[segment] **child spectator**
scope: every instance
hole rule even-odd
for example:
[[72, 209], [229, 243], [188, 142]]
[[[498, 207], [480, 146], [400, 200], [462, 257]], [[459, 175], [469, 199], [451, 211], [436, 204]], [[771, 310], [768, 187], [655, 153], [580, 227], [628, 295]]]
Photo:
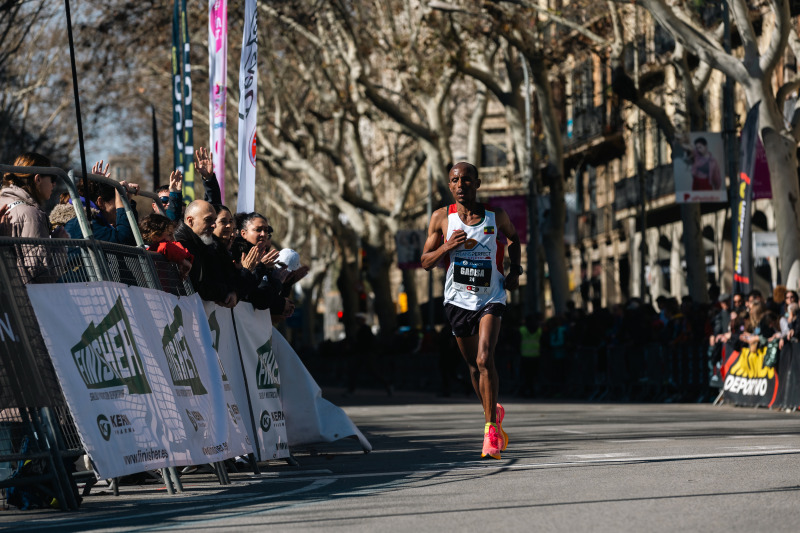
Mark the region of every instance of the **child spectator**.
[[143, 241], [148, 245], [148, 249], [156, 251], [166, 257], [169, 261], [177, 264], [182, 278], [185, 279], [190, 271], [194, 259], [191, 253], [181, 244], [175, 241], [174, 236], [175, 222], [162, 215], [156, 214], [151, 214], [140, 221], [139, 225]]

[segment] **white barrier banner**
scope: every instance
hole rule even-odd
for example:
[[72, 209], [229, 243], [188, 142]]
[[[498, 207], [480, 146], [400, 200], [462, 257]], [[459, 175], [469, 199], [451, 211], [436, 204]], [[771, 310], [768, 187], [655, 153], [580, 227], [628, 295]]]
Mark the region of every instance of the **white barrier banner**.
[[43, 336], [84, 446], [101, 478], [110, 478], [158, 468], [215, 462], [251, 452], [243, 422], [230, 395], [226, 395], [220, 363], [213, 349], [211, 334], [199, 295], [181, 298], [159, 291], [109, 282], [95, 282], [87, 285], [67, 284], [28, 285], [28, 293]]
[[286, 430], [290, 446], [324, 442], [332, 442], [345, 437], [356, 437], [365, 452], [372, 451], [372, 446], [343, 410], [322, 397], [321, 390], [292, 347], [279, 331], [273, 330], [272, 341], [273, 347], [285, 386], [279, 390], [286, 420]]
[[[240, 374], [243, 367], [243, 386], [237, 386], [234, 377], [233, 362], [234, 356], [222, 350], [222, 346], [228, 344], [223, 331], [220, 343], [220, 357], [229, 373], [240, 405], [245, 406], [242, 393], [249, 395], [249, 406], [252, 413], [259, 460], [265, 460], [288, 457], [289, 453], [285, 417], [280, 397], [281, 380], [276, 357], [272, 345], [272, 329], [271, 316], [269, 310], [256, 310], [250, 303], [240, 302], [233, 310], [233, 318], [235, 325], [235, 332], [241, 356], [237, 370]], [[218, 316], [222, 316], [221, 312], [230, 311], [216, 306]]]
[[239, 355], [239, 350], [234, 327], [231, 309], [219, 306], [213, 302], [203, 301], [206, 315], [208, 319], [213, 345], [217, 352], [227, 380], [226, 388], [231, 390], [226, 390], [233, 398], [233, 402], [237, 405], [237, 409], [241, 414], [247, 436], [247, 443], [255, 442], [255, 437], [258, 433], [256, 428], [255, 421], [251, 414], [250, 402], [243, 374], [242, 360]]

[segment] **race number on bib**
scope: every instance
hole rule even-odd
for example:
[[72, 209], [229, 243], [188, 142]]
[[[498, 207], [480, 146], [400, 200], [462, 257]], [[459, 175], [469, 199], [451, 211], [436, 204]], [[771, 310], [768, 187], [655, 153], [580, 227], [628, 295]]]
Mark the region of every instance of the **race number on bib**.
[[454, 286], [457, 290], [475, 293], [489, 293], [492, 274], [492, 263], [490, 259], [486, 259], [459, 257], [453, 266], [453, 278]]

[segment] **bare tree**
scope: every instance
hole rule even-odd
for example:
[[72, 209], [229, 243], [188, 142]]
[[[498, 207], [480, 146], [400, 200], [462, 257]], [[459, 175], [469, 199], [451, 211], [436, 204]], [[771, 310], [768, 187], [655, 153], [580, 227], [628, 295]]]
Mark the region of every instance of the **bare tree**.
[[800, 212], [797, 207], [800, 189], [797, 176], [798, 162], [796, 150], [800, 135], [800, 115], [796, 108], [788, 126], [781, 111], [788, 95], [800, 88], [800, 82], [795, 77], [776, 89], [772, 82], [778, 65], [790, 44], [796, 58], [800, 51], [789, 8], [790, 0], [769, 0], [767, 12], [762, 15], [762, 34], [769, 37], [760, 46], [753, 23], [753, 14], [745, 0], [726, 0], [741, 42], [741, 56], [726, 52], [717, 40], [694, 22], [683, 3], [668, 4], [663, 0], [638, 0], [638, 4], [648, 10], [655, 20], [670, 32], [680, 44], [703, 61], [735, 80], [743, 92], [749, 109], [759, 102], [759, 127], [769, 165], [772, 190], [781, 192], [774, 195], [773, 200], [784, 284], [794, 288], [800, 280]]

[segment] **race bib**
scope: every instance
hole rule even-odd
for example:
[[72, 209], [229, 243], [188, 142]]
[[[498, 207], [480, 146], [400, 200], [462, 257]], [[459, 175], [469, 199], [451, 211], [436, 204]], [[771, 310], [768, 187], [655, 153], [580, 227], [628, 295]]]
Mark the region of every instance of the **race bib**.
[[467, 252], [456, 256], [453, 266], [453, 277], [454, 287], [456, 290], [479, 294], [489, 293], [490, 289], [492, 274], [492, 260], [484, 254], [479, 255]]

